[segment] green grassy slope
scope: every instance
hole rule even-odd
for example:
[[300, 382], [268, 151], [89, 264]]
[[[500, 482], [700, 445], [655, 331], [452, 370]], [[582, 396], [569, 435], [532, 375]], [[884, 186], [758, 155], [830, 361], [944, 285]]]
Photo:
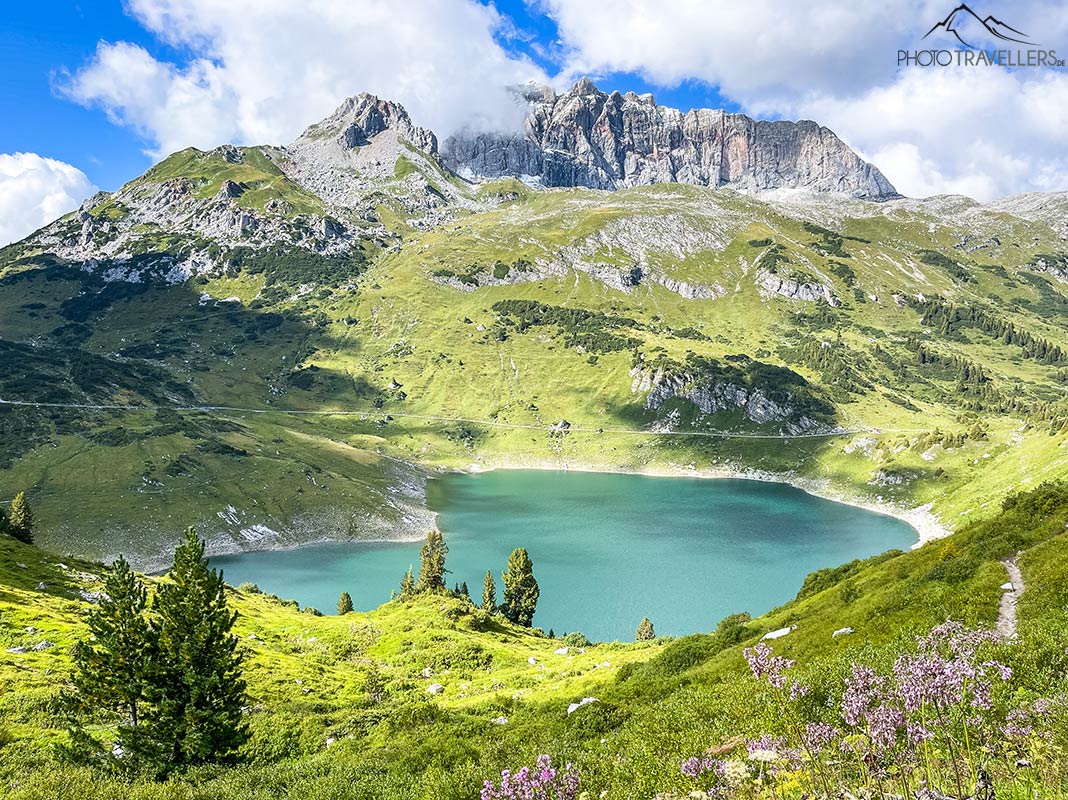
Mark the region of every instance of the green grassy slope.
[[[253, 736], [245, 765], [229, 770], [203, 769], [164, 785], [134, 783], [57, 763], [47, 745], [63, 740], [54, 700], [70, 667], [69, 648], [83, 633], [81, 592], [98, 589], [96, 565], [52, 556], [7, 539], [0, 541], [0, 643], [5, 649], [53, 642], [51, 649], [6, 655], [0, 662], [0, 783], [11, 798], [207, 798], [474, 797], [482, 780], [544, 752], [577, 764], [590, 795], [632, 799], [687, 788], [678, 763], [718, 741], [779, 731], [778, 710], [757, 704], [740, 650], [766, 631], [792, 623], [797, 629], [774, 644], [776, 652], [797, 658], [799, 674], [833, 702], [850, 661], [886, 664], [918, 634], [949, 617], [984, 626], [994, 619], [1005, 573], [998, 561], [1018, 554], [1027, 586], [1020, 603], [1020, 640], [995, 653], [1015, 670], [997, 704], [1053, 697], [1068, 687], [1068, 667], [1060, 631], [1068, 580], [1063, 553], [1068, 535], [1068, 495], [1062, 485], [1027, 494], [985, 522], [971, 524], [946, 543], [907, 553], [895, 553], [811, 575], [799, 599], [749, 623], [729, 639], [723, 632], [636, 644], [602, 644], [557, 655], [561, 643], [486, 616], [450, 596], [426, 596], [343, 617], [317, 617], [252, 591], [235, 591], [231, 601], [240, 615], [236, 631], [251, 656], [247, 667]], [[1027, 794], [1040, 774], [1052, 792], [1068, 720], [1051, 719], [1052, 747], [1012, 786]], [[989, 767], [1008, 797], [1010, 766], [993, 758]], [[600, 701], [567, 715], [567, 705], [589, 695]], [[831, 632], [848, 625], [856, 632], [833, 639]], [[440, 695], [427, 693], [432, 682], [444, 686]]]
[[[535, 191], [508, 181], [480, 188], [480, 199], [498, 204], [425, 230], [404, 221], [384, 194], [378, 215], [397, 245], [360, 250], [352, 258], [293, 251], [238, 254], [222, 272], [177, 285], [117, 284], [19, 245], [0, 251], [0, 343], [22, 359], [19, 371], [0, 376], [0, 400], [188, 408], [224, 406], [239, 410], [175, 411], [178, 420], [161, 424], [153, 409], [132, 411], [0, 406], [0, 499], [26, 487], [44, 510], [43, 535], [47, 545], [99, 557], [115, 552], [110, 539], [150, 559], [162, 549], [161, 519], [197, 522], [211, 539], [241, 544], [240, 528], [263, 523], [289, 541], [383, 532], [421, 534], [421, 470], [482, 465], [559, 465], [650, 470], [760, 470], [778, 473], [854, 499], [911, 507], [929, 503], [948, 528], [987, 514], [1006, 491], [1068, 472], [1064, 393], [1068, 370], [1062, 321], [1068, 301], [1063, 284], [1044, 267], [1064, 247], [1049, 226], [943, 198], [881, 205], [829, 200], [797, 205], [770, 203], [728, 192], [667, 184], [609, 193], [580, 190]], [[684, 398], [647, 410], [642, 383], [665, 372], [699, 383], [723, 374], [793, 403], [829, 409], [822, 421], [857, 433], [828, 439], [742, 439], [678, 435], [691, 430], [777, 437], [784, 422], [752, 423], [736, 410], [703, 415]], [[285, 176], [259, 150], [245, 149], [242, 163], [187, 150], [161, 163], [141, 181], [188, 177], [209, 194], [226, 178], [257, 186]], [[81, 503], [92, 537], [65, 527], [46, 499], [60, 495]], [[836, 305], [775, 294], [777, 284], [829, 292]], [[247, 523], [236, 530], [220, 518], [232, 505]], [[386, 488], [397, 484], [408, 498], [398, 510]], [[562, 437], [548, 429], [563, 418], [573, 427]]]

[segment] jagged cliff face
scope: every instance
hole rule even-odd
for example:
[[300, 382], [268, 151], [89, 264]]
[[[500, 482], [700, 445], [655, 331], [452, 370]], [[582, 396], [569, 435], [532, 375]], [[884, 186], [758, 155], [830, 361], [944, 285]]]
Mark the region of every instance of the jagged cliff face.
[[752, 193], [783, 188], [837, 193], [868, 200], [885, 200], [899, 195], [877, 168], [861, 159], [830, 130], [813, 122], [757, 121], [744, 115], [700, 108], [687, 112], [657, 105], [651, 95], [603, 93], [586, 77], [561, 96], [546, 87], [531, 87], [523, 94], [530, 107], [523, 134], [462, 133], [447, 139], [442, 152], [451, 169], [469, 177], [529, 176], [548, 186], [583, 186], [606, 189], [671, 182], [718, 187], [725, 186]]

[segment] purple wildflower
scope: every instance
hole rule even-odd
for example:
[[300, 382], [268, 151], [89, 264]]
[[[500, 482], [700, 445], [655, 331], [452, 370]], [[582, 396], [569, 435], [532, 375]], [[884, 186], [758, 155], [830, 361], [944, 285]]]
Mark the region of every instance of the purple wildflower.
[[817, 751], [822, 749], [837, 739], [841, 734], [837, 727], [825, 722], [810, 722], [806, 724], [804, 736], [806, 745], [813, 751]]
[[934, 734], [925, 726], [914, 720], [910, 720], [906, 722], [906, 735], [909, 742], [912, 746], [917, 746], [929, 739], [933, 738]]
[[1005, 736], [1011, 738], [1025, 738], [1029, 736], [1033, 733], [1034, 729], [1030, 723], [1031, 717], [1028, 711], [1024, 709], [1012, 709], [1006, 716], [1006, 723], [1002, 729]]
[[876, 750], [885, 752], [893, 747], [897, 740], [898, 732], [905, 724], [905, 716], [901, 709], [895, 706], [884, 704], [868, 711], [866, 715], [872, 743]]
[[841, 707], [843, 718], [848, 725], [854, 726], [860, 722], [869, 708], [881, 697], [882, 680], [871, 667], [854, 664], [852, 676], [846, 679], [846, 688], [843, 694]]
[[543, 754], [537, 758], [536, 768], [524, 767], [514, 774], [509, 770], [502, 771], [499, 788], [490, 781], [485, 781], [480, 796], [481, 800], [574, 800], [578, 797], [580, 778], [577, 770], [569, 763], [561, 771], [552, 766], [551, 757]]
[[695, 756], [687, 759], [681, 765], [680, 770], [684, 776], [695, 779], [704, 774], [711, 772], [721, 773], [722, 769], [722, 762], [718, 760], [708, 757], [699, 757]]
[[771, 751], [782, 755], [787, 743], [785, 737], [777, 737], [769, 734], [765, 734], [755, 739], [751, 740], [747, 743], [747, 751], [750, 756], [759, 751]]
[[1011, 668], [997, 661], [991, 660], [983, 662], [983, 667], [992, 669], [998, 673], [998, 675], [1002, 681], [1007, 681], [1011, 679], [1013, 673]]
[[921, 651], [931, 654], [939, 653], [944, 647], [959, 659], [970, 661], [983, 644], [998, 641], [995, 631], [967, 627], [961, 622], [947, 619], [944, 623], [932, 629], [928, 634], [917, 639]]
[[783, 671], [790, 668], [794, 665], [794, 661], [781, 656], [773, 656], [771, 648], [765, 643], [761, 642], [752, 648], [745, 648], [743, 654], [753, 674], [757, 679], [766, 678], [771, 686], [777, 689], [785, 688], [786, 680]]
[[938, 708], [959, 704], [962, 698], [964, 681], [974, 676], [974, 671], [965, 662], [945, 659], [937, 655], [919, 654], [900, 656], [895, 663], [893, 669], [897, 683], [897, 690], [906, 710], [911, 713], [921, 709], [926, 703]]

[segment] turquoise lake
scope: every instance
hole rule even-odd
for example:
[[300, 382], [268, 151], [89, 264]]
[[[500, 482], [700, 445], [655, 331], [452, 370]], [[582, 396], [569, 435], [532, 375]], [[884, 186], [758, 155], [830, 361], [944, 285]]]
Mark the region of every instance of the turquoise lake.
[[[581, 631], [594, 640], [630, 640], [641, 617], [650, 616], [658, 634], [678, 635], [711, 630], [722, 617], [735, 612], [763, 613], [792, 598], [809, 572], [896, 548], [907, 549], [918, 540], [914, 529], [898, 519], [818, 498], [787, 485], [747, 480], [714, 480], [601, 473], [502, 470], [476, 474], [451, 474], [429, 481], [426, 498], [448, 543], [448, 584], [466, 581], [476, 602], [480, 601], [485, 571], [493, 570], [501, 600], [500, 574], [511, 551], [520, 545], [529, 551], [542, 593], [534, 624], [557, 633]], [[357, 610], [367, 610], [387, 601], [410, 563], [418, 570], [420, 543], [347, 543], [318, 544], [295, 550], [213, 557], [212, 564], [223, 569], [228, 583], [255, 582], [265, 590], [333, 614], [340, 591], [350, 592]]]

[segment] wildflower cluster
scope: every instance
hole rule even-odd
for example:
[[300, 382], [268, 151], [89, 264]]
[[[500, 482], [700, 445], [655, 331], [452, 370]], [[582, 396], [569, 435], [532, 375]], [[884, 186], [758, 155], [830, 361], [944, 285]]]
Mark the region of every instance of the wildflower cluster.
[[579, 794], [580, 777], [578, 772], [569, 762], [561, 771], [552, 766], [551, 756], [542, 754], [538, 757], [534, 768], [524, 767], [514, 773], [509, 770], [502, 771], [499, 786], [490, 781], [485, 781], [480, 796], [481, 800], [575, 800]]
[[[694, 756], [683, 761], [680, 767], [681, 774], [703, 785], [704, 789], [691, 792], [689, 798], [716, 798], [729, 796], [730, 792], [750, 779], [754, 774], [753, 769], [744, 760], [738, 759], [723, 760], [709, 756]], [[672, 795], [660, 795], [658, 800], [671, 800]]]
[[680, 771], [707, 789], [725, 785], [725, 763], [741, 763], [747, 774], [735, 780], [807, 780], [809, 792], [830, 795], [834, 786], [845, 788], [861, 785], [883, 793], [883, 781], [893, 781], [906, 797], [922, 786], [934, 788], [944, 783], [961, 797], [986, 782], [989, 760], [999, 754], [1013, 764], [1031, 764], [1025, 756], [1035, 751], [1036, 729], [1049, 712], [1050, 701], [1042, 701], [997, 715], [993, 700], [997, 685], [1011, 680], [1012, 670], [999, 661], [981, 656], [998, 641], [996, 634], [949, 620], [917, 639], [915, 651], [899, 655], [889, 670], [881, 672], [868, 665], [854, 663], [846, 680], [833, 719], [806, 720], [797, 703], [810, 689], [788, 675], [795, 662], [776, 654], [763, 642], [743, 652], [753, 676], [767, 686], [766, 692], [778, 706], [785, 736], [763, 735], [747, 743], [746, 761], [725, 762], [702, 756], [686, 759]]

